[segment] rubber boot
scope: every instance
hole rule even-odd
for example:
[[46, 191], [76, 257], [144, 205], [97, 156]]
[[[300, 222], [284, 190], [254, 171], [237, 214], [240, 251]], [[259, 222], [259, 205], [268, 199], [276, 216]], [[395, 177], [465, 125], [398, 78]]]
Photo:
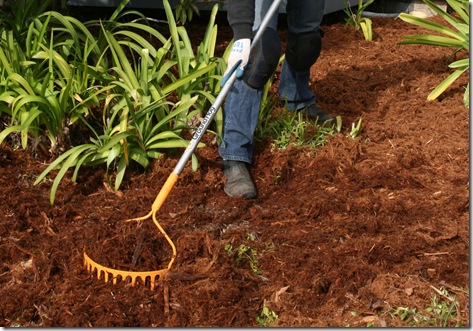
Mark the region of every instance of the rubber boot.
[[224, 175], [226, 179], [226, 185], [224, 186], [224, 190], [227, 195], [231, 197], [242, 197], [248, 199], [255, 198], [257, 194], [256, 190], [249, 173], [245, 162], [226, 160], [228, 161], [223, 161], [224, 169]]

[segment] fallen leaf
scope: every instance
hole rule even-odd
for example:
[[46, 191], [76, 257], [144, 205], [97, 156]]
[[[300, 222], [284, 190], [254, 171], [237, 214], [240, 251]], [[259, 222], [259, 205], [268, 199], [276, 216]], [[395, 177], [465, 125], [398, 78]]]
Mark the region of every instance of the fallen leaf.
[[286, 292], [286, 291], [289, 287], [290, 286], [285, 286], [287, 287], [284, 287], [275, 292], [274, 302], [277, 303], [279, 301], [279, 297], [282, 293]]

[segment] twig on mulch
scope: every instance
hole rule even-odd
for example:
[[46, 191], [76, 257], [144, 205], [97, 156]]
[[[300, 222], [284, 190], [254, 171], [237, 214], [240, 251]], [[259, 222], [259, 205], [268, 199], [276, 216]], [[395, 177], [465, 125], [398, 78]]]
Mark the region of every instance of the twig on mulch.
[[142, 248], [144, 241], [146, 233], [146, 230], [143, 229], [140, 234], [137, 245], [134, 252], [132, 259], [132, 264], [135, 268], [139, 257], [141, 253]]

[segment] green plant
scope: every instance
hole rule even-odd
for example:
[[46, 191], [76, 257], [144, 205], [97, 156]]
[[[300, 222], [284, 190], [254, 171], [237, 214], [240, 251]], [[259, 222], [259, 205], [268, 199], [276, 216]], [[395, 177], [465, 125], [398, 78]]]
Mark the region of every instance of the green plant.
[[[96, 134], [96, 138], [91, 138], [91, 143], [75, 146], [64, 153], [53, 162], [39, 175], [34, 184], [40, 183], [52, 170], [59, 169], [52, 186], [50, 197], [50, 203], [54, 205], [55, 195], [58, 187], [66, 173], [71, 168], [75, 168], [71, 180], [75, 183], [80, 167], [85, 165], [90, 166], [102, 163], [105, 163], [107, 167], [107, 179], [110, 185], [109, 168], [116, 164], [117, 171], [114, 188], [118, 190], [124, 176], [126, 168], [130, 159], [134, 160], [145, 168], [149, 165], [149, 157], [159, 157], [159, 149], [167, 148], [186, 147], [188, 142], [184, 141], [179, 135], [172, 130], [159, 132], [158, 129], [162, 126], [168, 123], [180, 113], [188, 109], [190, 103], [195, 102], [195, 98], [183, 103], [178, 103], [176, 108], [167, 116], [150, 130], [149, 138], [143, 147], [143, 137], [140, 133], [140, 129], [137, 125], [134, 131], [127, 126], [124, 130], [119, 126], [106, 125], [106, 130], [103, 135]], [[141, 111], [146, 114], [155, 111], [156, 105], [153, 104]], [[119, 112], [113, 112], [108, 123], [113, 123]], [[178, 125], [175, 130], [179, 129]]]
[[34, 19], [44, 12], [51, 5], [51, 0], [38, 1], [24, 0], [14, 0], [12, 1], [7, 1], [10, 10], [0, 10], [0, 31], [5, 30], [12, 32], [16, 40], [21, 41], [26, 37], [27, 28]]
[[426, 308], [426, 312], [427, 312], [434, 316], [431, 318], [431, 322], [436, 326], [441, 327], [446, 327], [451, 326], [452, 320], [456, 320], [455, 326], [460, 326], [460, 321], [457, 317], [460, 309], [460, 306], [454, 295], [453, 297], [446, 289], [440, 288], [439, 290], [435, 289], [438, 293], [444, 299], [440, 299], [436, 294], [433, 294], [431, 298], [430, 306]]
[[[460, 306], [456, 298], [443, 288], [438, 289], [434, 288], [437, 294], [432, 294], [429, 306], [425, 309], [416, 310], [416, 308], [400, 307], [395, 308], [390, 314], [392, 317], [396, 317], [410, 325], [419, 326], [448, 327], [457, 326], [455, 327], [460, 327], [461, 325], [458, 312], [460, 311]], [[436, 295], [439, 294], [442, 299], [441, 299]]]
[[398, 317], [401, 321], [411, 321], [415, 323], [424, 323], [427, 319], [426, 317], [416, 312], [416, 309], [411, 309], [407, 307], [398, 307], [390, 314], [394, 317]]
[[[91, 138], [91, 143], [76, 146], [62, 155], [43, 171], [35, 183], [39, 183], [52, 169], [60, 169], [54, 181], [51, 191], [50, 202], [54, 203], [55, 193], [68, 168], [75, 168], [72, 180], [75, 181], [80, 167], [106, 163], [107, 178], [111, 187], [109, 168], [117, 168], [114, 189], [118, 190], [123, 179], [125, 171], [131, 159], [146, 169], [149, 164], [149, 158], [158, 158], [164, 148], [186, 147], [188, 143], [179, 136], [182, 129], [186, 128], [186, 122], [202, 109], [188, 110], [196, 105], [198, 98], [196, 90], [200, 90], [206, 79], [206, 74], [212, 71], [216, 66], [209, 57], [205, 57], [202, 53], [211, 46], [201, 47], [200, 63], [197, 63], [188, 39], [182, 44], [178, 36], [180, 29], [180, 36], [186, 37], [185, 30], [176, 27], [170, 15], [169, 20], [173, 37], [165, 42], [162, 48], [156, 49], [148, 42], [131, 31], [116, 29], [112, 31], [106, 30], [103, 24], [102, 29], [107, 45], [101, 58], [106, 56], [105, 52], [109, 52], [112, 67], [103, 74], [102, 82], [111, 88], [104, 102], [103, 115], [103, 133], [99, 133], [89, 125], [90, 130], [94, 132], [95, 138]], [[180, 101], [174, 104], [168, 101], [167, 96], [176, 93]], [[173, 15], [166, 0], [164, 4], [168, 14]], [[180, 75], [174, 75], [172, 68], [177, 65]], [[197, 164], [195, 156], [193, 156], [193, 166], [195, 170]], [[134, 24], [135, 29], [141, 26]], [[121, 35], [125, 39], [117, 39]], [[209, 38], [204, 42], [210, 43]]]
[[359, 134], [361, 129], [362, 117], [360, 117], [360, 118], [357, 123], [358, 124], [352, 123], [352, 125], [351, 130], [348, 135], [350, 138], [355, 139]]
[[[60, 155], [37, 177], [36, 185], [53, 170], [59, 170], [53, 183], [50, 200], [53, 204], [58, 186], [69, 168], [75, 168], [72, 179], [76, 180], [79, 169], [83, 166], [92, 166], [102, 163], [106, 164], [107, 176], [110, 186], [112, 181], [110, 170], [117, 169], [114, 188], [118, 189], [123, 179], [125, 171], [131, 159], [147, 169], [150, 158], [158, 158], [164, 149], [188, 146], [179, 134], [187, 127], [189, 119], [204, 111], [204, 107], [214, 100], [219, 87], [220, 70], [219, 59], [214, 56], [217, 29], [214, 23], [217, 10], [215, 6], [203, 41], [195, 54], [184, 27], [176, 27], [168, 2], [164, 1], [172, 36], [168, 40], [148, 25], [134, 21], [121, 23], [116, 20], [136, 12], [121, 12], [129, 0], [124, 0], [108, 20], [100, 22], [94, 21], [82, 23], [75, 19], [56, 12], [45, 12], [32, 19], [26, 31], [24, 40], [19, 42], [12, 30], [5, 30], [0, 35], [0, 111], [7, 114], [11, 121], [9, 126], [0, 133], [0, 143], [7, 137], [19, 133], [22, 147], [26, 148], [32, 136], [35, 144], [45, 136], [49, 137], [52, 155], [56, 155], [56, 146], [61, 146]], [[70, 143], [68, 133], [69, 127], [74, 124], [82, 127], [81, 131], [90, 130], [91, 134], [89, 141], [70, 148], [66, 142]], [[94, 37], [87, 28], [92, 25], [101, 27], [98, 37]], [[163, 45], [158, 49], [146, 38], [146, 34]], [[197, 158], [193, 156], [192, 161], [193, 169], [197, 168]], [[94, 114], [89, 110], [94, 107]]]
[[323, 145], [327, 142], [327, 136], [335, 134], [337, 130], [331, 127], [321, 126], [305, 120], [305, 115], [299, 112], [291, 112], [287, 114], [279, 113], [276, 118], [274, 116], [272, 123], [266, 125], [266, 134], [274, 139], [274, 147], [280, 149], [285, 149], [290, 145], [297, 147], [308, 145], [312, 148], [316, 148]]
[[179, 4], [175, 7], [175, 15], [176, 19], [180, 21], [183, 26], [188, 21], [192, 21], [193, 15], [194, 13], [198, 15], [200, 15], [199, 9], [197, 7], [194, 3], [194, 0], [180, 0]]
[[[412, 15], [403, 13], [399, 17], [404, 21], [430, 30], [442, 35], [435, 35], [431, 34], [406, 36], [399, 44], [419, 44], [448, 47], [454, 48], [453, 57], [461, 51], [469, 52], [469, 22], [470, 18], [469, 11], [469, 2], [465, 0], [446, 0], [448, 4], [454, 11], [455, 15], [450, 14], [446, 11], [442, 9], [433, 2], [429, 0], [424, 0], [425, 3], [450, 25], [452, 28], [430, 21], [427, 19], [416, 17]], [[467, 57], [450, 63], [449, 67], [456, 70], [442, 81], [427, 97], [428, 100], [434, 100], [440, 96], [454, 81], [469, 69], [469, 58]], [[468, 82], [464, 95], [464, 105], [469, 108], [469, 84]]]
[[262, 310], [260, 313], [260, 315], [256, 317], [256, 322], [260, 325], [264, 327], [265, 327], [269, 326], [267, 325], [275, 321], [278, 317], [278, 316], [274, 311], [270, 310], [267, 306], [263, 306]]
[[37, 142], [41, 136], [48, 136], [50, 143], [50, 151], [55, 156], [57, 145], [63, 145], [67, 138], [67, 127], [75, 121], [79, 115], [88, 112], [84, 104], [79, 107], [81, 96], [97, 96], [96, 90], [87, 88], [100, 73], [88, 64], [92, 55], [98, 56], [98, 50], [94, 45], [93, 38], [84, 25], [79, 21], [56, 12], [47, 12], [30, 19], [30, 24], [22, 30], [5, 30], [0, 36], [0, 99], [4, 104], [3, 111], [11, 116], [11, 126], [0, 133], [0, 142], [9, 135], [16, 132], [21, 132], [21, 146], [26, 148], [30, 134]]
[[374, 0], [370, 0], [362, 1], [364, 0], [359, 0], [357, 9], [355, 14], [354, 13], [348, 0], [343, 0], [345, 5], [344, 11], [346, 15], [345, 24], [347, 26], [351, 26], [357, 30], [361, 29], [363, 34], [366, 41], [372, 41], [372, 23], [371, 19], [361, 16], [365, 10]]
[[[327, 140], [325, 136], [330, 135], [341, 131], [341, 118], [337, 116], [337, 125], [333, 128], [325, 127], [305, 121], [303, 114], [296, 112], [282, 112], [275, 110], [278, 106], [279, 98], [269, 90], [275, 78], [273, 74], [264, 87], [263, 90], [258, 118], [258, 123], [255, 132], [255, 140], [263, 140], [269, 138], [273, 138], [275, 148], [284, 149], [291, 145], [296, 146], [309, 145], [314, 148], [325, 144]], [[284, 61], [284, 53], [279, 60], [279, 65]]]
[[[247, 233], [245, 243], [240, 244], [239, 246], [235, 248], [230, 244], [225, 245], [225, 249], [229, 255], [233, 257], [235, 262], [239, 266], [244, 266], [247, 262], [249, 266], [253, 273], [258, 275], [262, 275], [262, 271], [259, 267], [258, 254], [258, 249], [251, 246], [247, 243], [256, 241], [256, 236], [251, 233]], [[268, 250], [273, 250], [274, 248], [272, 244], [266, 243], [263, 251]]]
[[229, 254], [233, 256], [237, 265], [240, 266], [247, 262], [249, 263], [250, 268], [252, 272], [260, 276], [262, 273], [258, 266], [257, 249], [251, 247], [244, 244], [242, 244], [236, 248], [229, 244], [225, 245], [225, 249]]
[[[263, 88], [263, 91], [260, 106], [257, 126], [255, 132], [255, 139], [262, 140], [267, 137], [274, 133], [273, 127], [275, 124], [273, 120], [273, 114], [278, 102], [278, 99], [273, 92], [269, 92], [275, 77], [274, 73]], [[285, 57], [285, 53], [280, 57], [278, 66], [282, 63]], [[231, 45], [228, 46], [231, 47]]]

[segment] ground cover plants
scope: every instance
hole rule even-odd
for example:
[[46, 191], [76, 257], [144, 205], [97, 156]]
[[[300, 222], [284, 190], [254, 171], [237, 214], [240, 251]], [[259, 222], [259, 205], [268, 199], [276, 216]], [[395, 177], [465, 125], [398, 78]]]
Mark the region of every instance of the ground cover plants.
[[[162, 150], [159, 158], [150, 157], [148, 169], [131, 160], [118, 190], [112, 189], [115, 179], [114, 162], [81, 167], [72, 183], [75, 167], [67, 171], [58, 185], [53, 206], [50, 200], [51, 189], [59, 169], [53, 170], [40, 183], [34, 184], [43, 171], [70, 148], [103, 136], [104, 124], [113, 121], [113, 110], [130, 108], [128, 113], [115, 115], [116, 140], [121, 140], [120, 115], [129, 116], [125, 124], [136, 123], [134, 104], [145, 109], [145, 88], [133, 94], [133, 77], [128, 81], [117, 79], [128, 71], [120, 60], [117, 44], [124, 50], [140, 84], [146, 81], [140, 69], [147, 60], [138, 49], [130, 48], [130, 40], [143, 46], [143, 41], [126, 37], [119, 28], [120, 24], [146, 22], [139, 14], [111, 20], [115, 8], [105, 14], [81, 8], [56, 17], [73, 17], [83, 24], [92, 21], [92, 37], [79, 42], [83, 53], [70, 57], [75, 47], [74, 35], [52, 14], [54, 34], [63, 38], [62, 47], [52, 47], [48, 39], [41, 48], [42, 59], [15, 60], [10, 51], [3, 51], [13, 70], [20, 70], [28, 86], [13, 76], [9, 80], [2, 76], [1, 82], [15, 88], [2, 97], [1, 130], [20, 123], [10, 121], [14, 106], [6, 101], [31, 88], [37, 97], [35, 86], [51, 86], [45, 75], [54, 75], [53, 86], [68, 86], [64, 68], [53, 61], [87, 59], [92, 89], [60, 99], [86, 111], [74, 123], [88, 122], [90, 126], [81, 131], [71, 124], [63, 146], [58, 144], [54, 155], [48, 137], [38, 143], [47, 149], [34, 149], [34, 132], [29, 132], [26, 149], [21, 148], [21, 131], [7, 135], [0, 146], [0, 298], [0, 324], [7, 327], [91, 327], [264, 327], [470, 327], [469, 286], [470, 282], [469, 235], [469, 114], [463, 103], [467, 74], [460, 75], [440, 96], [430, 101], [425, 98], [452, 70], [447, 64], [461, 57], [452, 58], [452, 48], [435, 45], [399, 45], [405, 36], [431, 34], [429, 29], [397, 19], [373, 18], [373, 41], [368, 43], [358, 30], [345, 28], [344, 13], [325, 16], [323, 27], [324, 33], [322, 54], [311, 70], [311, 89], [317, 93], [320, 106], [342, 122], [326, 139], [325, 143], [314, 148], [306, 144], [275, 149], [277, 134], [266, 135], [273, 125], [291, 123], [297, 136], [308, 138], [318, 130], [313, 122], [289, 118], [276, 93], [281, 68], [277, 69], [261, 110], [268, 115], [262, 119], [251, 172], [259, 192], [256, 200], [231, 199], [223, 191], [222, 167], [215, 142], [218, 124], [202, 138], [205, 147], [195, 150], [198, 165], [195, 171], [190, 161], [156, 216], [176, 246], [177, 256], [169, 274], [154, 290], [125, 282], [106, 282], [84, 268], [84, 250], [94, 261], [113, 268], [140, 271], [162, 269], [169, 260], [168, 246], [152, 222], [123, 222], [146, 213], [181, 155], [183, 147]], [[206, 78], [210, 86], [201, 88], [191, 82], [182, 86], [182, 93], [195, 89], [184, 102], [175, 91], [162, 107], [172, 112], [185, 102], [192, 105], [188, 113], [200, 110], [218, 88], [220, 64], [216, 59], [215, 74]], [[186, 23], [185, 29], [195, 55], [208, 32], [211, 11]], [[223, 57], [232, 37], [224, 12], [216, 11], [215, 24], [214, 58]], [[155, 20], [147, 24], [163, 36], [171, 50], [173, 42], [165, 10], [145, 13]], [[177, 81], [180, 70], [176, 64], [156, 90], [163, 89]], [[176, 131], [184, 141], [190, 137], [185, 119], [175, 118], [165, 130], [182, 123], [182, 129]], [[106, 78], [117, 85], [117, 91], [100, 93], [99, 83]], [[157, 51], [164, 45], [155, 35], [139, 32]], [[286, 45], [287, 28], [282, 20], [278, 28], [284, 50]], [[48, 17], [36, 21], [34, 38], [38, 39]], [[181, 47], [186, 47], [182, 25], [175, 23]], [[2, 30], [2, 47], [16, 40]], [[30, 103], [30, 112], [45, 111], [41, 104]], [[439, 15], [429, 20], [442, 26], [446, 21]], [[107, 57], [95, 52], [95, 46], [107, 48]], [[41, 80], [31, 80], [31, 75], [45, 72]], [[46, 125], [38, 127], [38, 133], [46, 133]], [[37, 71], [32, 70], [32, 62], [41, 64]], [[137, 140], [127, 140], [128, 151]], [[169, 60], [177, 53], [165, 50]], [[2, 65], [0, 74], [9, 76]], [[101, 62], [106, 70], [92, 64]], [[114, 96], [123, 90], [125, 97]]]

